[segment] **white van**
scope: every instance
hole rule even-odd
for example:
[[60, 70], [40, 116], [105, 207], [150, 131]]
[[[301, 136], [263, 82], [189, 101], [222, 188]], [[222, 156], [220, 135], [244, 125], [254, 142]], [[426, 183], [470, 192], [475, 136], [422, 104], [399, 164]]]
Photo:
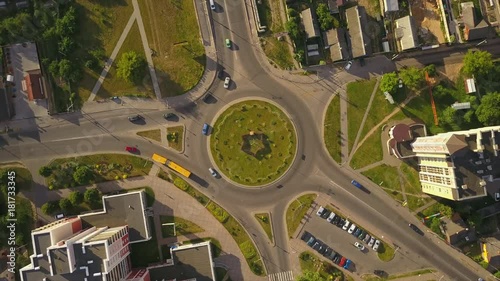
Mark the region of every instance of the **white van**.
[[59, 213], [61, 214], [57, 214], [55, 217], [55, 219], [61, 219], [65, 217], [63, 213]]
[[214, 10], [215, 12], [215, 5], [214, 0], [210, 0], [210, 6], [211, 10]]

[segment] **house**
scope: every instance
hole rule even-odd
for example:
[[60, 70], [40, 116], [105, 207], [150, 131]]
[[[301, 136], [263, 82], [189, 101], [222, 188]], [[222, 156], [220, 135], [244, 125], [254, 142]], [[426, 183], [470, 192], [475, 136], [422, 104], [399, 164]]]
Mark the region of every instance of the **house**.
[[315, 15], [312, 10], [309, 8], [301, 12], [301, 17], [304, 28], [306, 35], [306, 39], [310, 39], [312, 38], [319, 37], [320, 35], [320, 31]]
[[476, 16], [476, 11], [473, 2], [467, 2], [461, 3], [462, 11], [462, 19], [464, 26], [464, 39], [467, 41], [482, 39], [487, 38], [490, 30], [488, 23], [484, 19], [478, 20]]
[[22, 83], [23, 91], [27, 92], [29, 102], [30, 101], [31, 101], [39, 99], [45, 99], [46, 97], [44, 93], [44, 88], [43, 77], [41, 74], [40, 68], [36, 70], [33, 70], [27, 71], [27, 75], [24, 78], [24, 79]]
[[443, 133], [432, 136], [418, 137], [411, 145], [413, 151], [418, 158], [420, 170], [419, 177], [423, 192], [432, 195], [452, 200], [464, 200], [478, 198], [497, 193], [500, 189], [500, 146], [500, 125], [462, 131], [458, 131]]
[[426, 136], [426, 129], [425, 124], [421, 123], [415, 123], [409, 124], [401, 123], [397, 123], [390, 128], [388, 132], [389, 138], [387, 142], [387, 146], [389, 154], [393, 155], [399, 159], [414, 157], [415, 155], [411, 148], [411, 144], [417, 137]]
[[364, 56], [371, 54], [370, 45], [370, 40], [364, 31], [363, 27], [366, 26], [366, 14], [363, 6], [354, 6], [353, 7], [346, 9], [346, 15], [348, 30], [348, 36], [350, 40], [350, 45], [352, 58], [356, 58]]
[[347, 43], [345, 39], [345, 30], [341, 28], [331, 29], [323, 33], [323, 37], [325, 49], [330, 49], [330, 57], [333, 62], [343, 60], [348, 58], [348, 52]]
[[492, 237], [482, 238], [480, 242], [480, 246], [483, 259], [486, 262], [490, 265], [496, 268], [500, 267], [500, 236], [494, 236], [496, 237]]
[[395, 12], [399, 10], [399, 7], [398, 0], [385, 0], [383, 1], [384, 7], [384, 11], [385, 13], [390, 12]]
[[397, 19], [395, 22], [395, 35], [399, 46], [398, 46], [401, 51], [403, 51], [415, 48], [418, 46], [417, 30], [414, 23], [412, 16], [409, 15], [402, 18]]
[[446, 239], [449, 244], [454, 245], [464, 240], [468, 242], [471, 241], [475, 241], [476, 237], [473, 230], [470, 230], [458, 213], [454, 213], [451, 218], [445, 217], [441, 218], [442, 225]]
[[339, 12], [339, 7], [340, 7], [346, 4], [346, 1], [344, 0], [328, 0], [328, 7], [330, 11], [331, 14], [338, 14]]

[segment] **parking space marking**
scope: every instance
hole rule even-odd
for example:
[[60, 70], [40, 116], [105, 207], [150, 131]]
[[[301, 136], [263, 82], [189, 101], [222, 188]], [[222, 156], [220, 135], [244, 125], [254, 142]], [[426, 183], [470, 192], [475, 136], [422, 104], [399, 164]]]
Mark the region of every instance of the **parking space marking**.
[[287, 271], [285, 272], [281, 272], [268, 275], [269, 281], [294, 281], [293, 272], [291, 271]]

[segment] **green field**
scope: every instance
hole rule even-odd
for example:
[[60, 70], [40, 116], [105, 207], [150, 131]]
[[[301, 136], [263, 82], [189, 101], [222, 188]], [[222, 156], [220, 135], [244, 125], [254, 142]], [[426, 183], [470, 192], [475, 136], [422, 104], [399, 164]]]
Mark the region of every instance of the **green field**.
[[367, 138], [363, 145], [359, 146], [352, 157], [349, 165], [354, 169], [359, 169], [373, 163], [383, 160], [383, 151], [384, 147], [382, 147], [381, 132], [378, 128], [374, 133]]
[[286, 212], [286, 217], [287, 229], [289, 237], [292, 238], [292, 237], [300, 223], [302, 219], [313, 203], [317, 196], [316, 194], [306, 194], [301, 196], [292, 202], [289, 206]]
[[340, 122], [341, 118], [340, 113], [340, 99], [337, 95], [331, 101], [328, 107], [327, 111], [325, 115], [324, 126], [324, 139], [325, 145], [331, 157], [338, 163], [340, 163], [342, 158], [341, 151], [341, 127]]
[[360, 128], [361, 123], [367, 109], [370, 98], [374, 88], [376, 84], [376, 79], [370, 80], [363, 80], [355, 82], [352, 82], [347, 85], [347, 91], [348, 105], [347, 109], [348, 131], [348, 141], [349, 151], [351, 151], [353, 145], [357, 135]]
[[249, 186], [260, 186], [274, 181], [284, 174], [293, 161], [296, 153], [296, 137], [295, 130], [287, 116], [275, 106], [263, 101], [245, 101], [231, 106], [219, 116], [214, 126], [210, 140], [211, 152], [215, 162], [221, 172], [237, 183]]
[[161, 130], [159, 129], [154, 129], [152, 130], [142, 131], [135, 133], [138, 135], [142, 137], [146, 138], [159, 142], [161, 142]]
[[174, 126], [176, 127], [171, 127], [167, 128], [167, 138], [169, 147], [170, 147], [178, 151], [182, 151], [183, 147], [184, 130], [184, 126]]

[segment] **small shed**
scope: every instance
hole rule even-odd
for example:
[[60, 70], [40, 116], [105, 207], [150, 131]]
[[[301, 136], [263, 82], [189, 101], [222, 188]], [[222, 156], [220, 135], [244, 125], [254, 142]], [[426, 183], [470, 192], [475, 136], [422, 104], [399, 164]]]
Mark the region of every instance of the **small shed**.
[[476, 87], [475, 82], [473, 78], [469, 78], [465, 80], [465, 90], [467, 94], [471, 94], [476, 92]]

